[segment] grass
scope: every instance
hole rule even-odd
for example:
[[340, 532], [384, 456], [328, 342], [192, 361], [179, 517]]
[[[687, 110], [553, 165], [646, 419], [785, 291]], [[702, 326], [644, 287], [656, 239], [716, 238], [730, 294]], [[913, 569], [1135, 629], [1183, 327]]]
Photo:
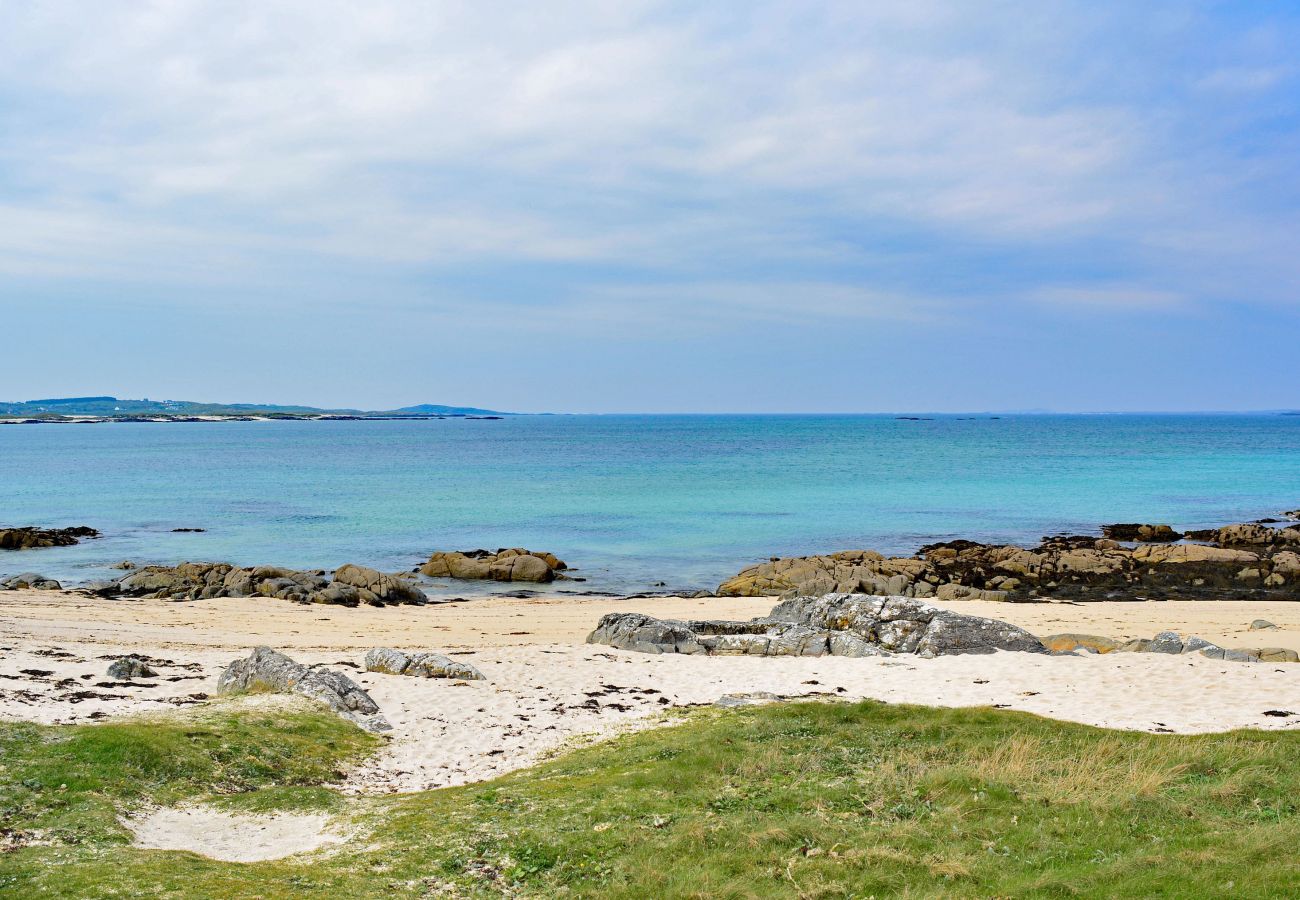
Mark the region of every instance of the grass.
[[[673, 727], [629, 735], [489, 783], [411, 795], [348, 801], [319, 786], [344, 761], [366, 751], [371, 741], [342, 722], [313, 711], [214, 716], [196, 737], [191, 723], [63, 728], [0, 726], [2, 828], [44, 835], [51, 843], [0, 854], [0, 896], [314, 897], [529, 896], [613, 897], [1288, 896], [1300, 885], [1300, 735], [1269, 731], [1188, 737], [1110, 732], [1010, 712], [861, 704], [805, 703], [732, 711], [697, 710]], [[300, 860], [237, 865], [186, 854], [131, 849], [113, 811], [143, 801], [168, 802], [216, 795], [247, 809], [329, 807], [360, 822], [364, 833], [340, 852]]]

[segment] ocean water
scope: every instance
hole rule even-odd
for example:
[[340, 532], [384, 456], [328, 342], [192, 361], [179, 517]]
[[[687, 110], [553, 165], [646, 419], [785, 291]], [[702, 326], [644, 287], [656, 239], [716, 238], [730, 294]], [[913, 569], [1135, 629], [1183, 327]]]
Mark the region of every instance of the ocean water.
[[[0, 554], [0, 573], [33, 570], [74, 583], [105, 577], [118, 559], [165, 563], [197, 559], [324, 569], [350, 561], [390, 570], [411, 569], [436, 549], [519, 546], [556, 552], [588, 580], [562, 588], [627, 592], [652, 589], [712, 588], [739, 569], [768, 557], [864, 547], [907, 554], [929, 541], [955, 537], [1027, 543], [1054, 531], [1093, 532], [1106, 522], [1147, 521], [1202, 528], [1300, 507], [1300, 415], [1006, 416], [901, 420], [891, 416], [530, 416], [483, 420], [45, 425], [0, 427], [0, 525], [91, 525], [106, 537], [71, 547]], [[442, 583], [433, 592], [466, 593], [467, 584]], [[181, 527], [205, 528], [202, 534], [171, 533]]]

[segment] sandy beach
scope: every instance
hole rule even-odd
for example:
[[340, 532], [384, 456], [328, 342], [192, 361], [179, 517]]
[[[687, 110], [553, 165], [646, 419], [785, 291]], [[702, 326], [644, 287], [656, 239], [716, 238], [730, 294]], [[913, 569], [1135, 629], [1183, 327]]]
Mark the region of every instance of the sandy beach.
[[[713, 702], [724, 694], [759, 692], [951, 706], [996, 706], [1097, 726], [1163, 732], [1205, 732], [1242, 728], [1300, 728], [1300, 665], [1211, 661], [1202, 657], [1131, 654], [1062, 657], [1008, 652], [932, 659], [901, 656], [885, 659], [656, 656], [585, 644], [585, 638], [604, 612], [638, 611], [665, 618], [748, 618], [766, 614], [774, 602], [768, 598], [636, 599], [549, 597], [529, 599], [490, 598], [427, 606], [337, 608], [259, 599], [113, 601], [60, 592], [0, 592], [0, 717], [51, 723], [89, 722], [122, 715], [151, 714], [209, 702], [224, 666], [263, 643], [306, 663], [325, 663], [350, 675], [369, 691], [393, 726], [392, 739], [382, 753], [348, 778], [347, 789], [358, 792], [406, 791], [471, 782], [526, 766], [573, 743], [662, 720], [665, 709]], [[1236, 647], [1300, 647], [1300, 604], [1235, 602], [1034, 604], [962, 602], [942, 604], [958, 611], [1011, 621], [1040, 636], [1069, 631], [1125, 638], [1171, 629]], [[480, 668], [487, 680], [469, 682], [384, 675], [360, 670], [365, 652], [375, 646], [445, 651]], [[129, 652], [150, 656], [160, 677], [123, 683], [104, 674], [110, 659]], [[1248, 632], [1255, 618], [1269, 619], [1279, 630]]]

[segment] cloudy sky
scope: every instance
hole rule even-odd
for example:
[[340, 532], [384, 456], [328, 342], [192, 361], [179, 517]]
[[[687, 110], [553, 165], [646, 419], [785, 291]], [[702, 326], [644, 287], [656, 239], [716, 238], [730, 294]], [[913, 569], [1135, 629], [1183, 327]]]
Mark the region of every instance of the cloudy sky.
[[1300, 405], [1300, 8], [1283, 2], [928, 2], [446, 2], [0, 1], [0, 401], [73, 394], [379, 407], [434, 401], [528, 411], [780, 411], [1258, 409]]

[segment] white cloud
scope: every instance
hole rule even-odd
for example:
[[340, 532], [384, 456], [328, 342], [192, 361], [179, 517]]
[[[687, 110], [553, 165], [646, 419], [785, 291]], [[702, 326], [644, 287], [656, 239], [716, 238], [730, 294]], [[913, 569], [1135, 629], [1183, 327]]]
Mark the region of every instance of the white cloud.
[[[1170, 282], [1169, 297], [1188, 295], [1208, 252], [1248, 279], [1285, 281], [1294, 270], [1289, 256], [1263, 250], [1273, 229], [1295, 226], [1294, 210], [1260, 218], [1249, 205], [1266, 174], [1251, 176], [1187, 121], [1118, 85], [1107, 71], [1095, 7], [1067, 3], [962, 5], [936, 2], [704, 5], [580, 2], [532, 5], [381, 0], [366, 4], [296, 0], [274, 4], [179, 0], [123, 5], [51, 1], [0, 6], [0, 90], [8, 99], [0, 166], [9, 199], [0, 213], [0, 270], [53, 277], [279, 280], [298, 259], [305, 278], [337, 266], [444, 266], [474, 261], [647, 267], [681, 282], [731, 286], [698, 295], [721, 312], [738, 296], [750, 316], [775, 306], [769, 276], [744, 278], [737, 260], [789, 267], [780, 284], [825, 284], [807, 310], [832, 319], [849, 307], [908, 311], [942, 294], [925, 283], [942, 259], [914, 263], [910, 287], [870, 284], [822, 267], [871, 261], [857, 236], [891, 229], [929, 235], [934, 245], [984, 243], [1023, 251], [1074, 241], [1116, 241], [1139, 282]], [[1007, 276], [1009, 294], [1104, 308], [1151, 304], [1154, 296], [1108, 285], [1060, 288], [1061, 272]], [[1265, 92], [1286, 81], [1277, 66], [1226, 60], [1199, 81], [1200, 87]], [[1227, 223], [1225, 240], [1189, 261], [1176, 248]], [[1133, 65], [1168, 66], [1170, 59], [1138, 53]]]

